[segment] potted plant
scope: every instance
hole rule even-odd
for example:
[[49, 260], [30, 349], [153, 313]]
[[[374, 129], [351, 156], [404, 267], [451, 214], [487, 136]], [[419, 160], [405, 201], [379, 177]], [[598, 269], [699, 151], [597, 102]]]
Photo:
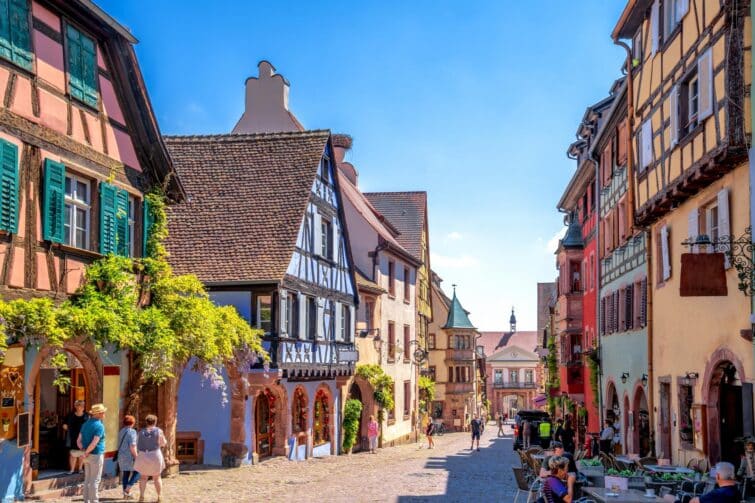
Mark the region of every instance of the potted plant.
[[612, 468], [606, 471], [605, 480], [605, 487], [615, 492], [618, 490], [625, 491], [629, 488], [630, 484], [634, 485], [638, 485], [642, 484], [642, 476], [636, 472], [631, 470], [622, 470], [620, 471]]
[[654, 489], [658, 493], [662, 487], [668, 487], [673, 491], [677, 490], [679, 485], [685, 480], [685, 475], [676, 473], [655, 473], [645, 477], [645, 487]]

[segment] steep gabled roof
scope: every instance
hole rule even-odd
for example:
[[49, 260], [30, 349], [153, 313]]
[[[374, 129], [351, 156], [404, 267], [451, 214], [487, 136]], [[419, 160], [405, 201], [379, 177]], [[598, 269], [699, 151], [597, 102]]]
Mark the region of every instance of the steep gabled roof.
[[470, 321], [466, 310], [462, 306], [458, 299], [455, 291], [454, 291], [450, 306], [446, 323], [442, 328], [445, 329], [475, 329], [474, 325]]
[[421, 242], [422, 233], [426, 220], [427, 193], [423, 191], [415, 191], [413, 192], [383, 192], [363, 193], [368, 201], [376, 208], [379, 213], [389, 220], [391, 224], [397, 228], [400, 233], [397, 237], [398, 242], [418, 260], [423, 261]]
[[483, 346], [486, 355], [490, 356], [508, 347], [515, 346], [519, 347], [527, 351], [534, 352], [538, 344], [538, 336], [536, 331], [499, 332], [480, 332], [481, 336], [478, 340], [478, 344]]
[[201, 136], [166, 137], [165, 141], [189, 197], [186, 202], [168, 208], [169, 235], [167, 245], [171, 262], [177, 273], [194, 273], [205, 283], [253, 282], [277, 282], [283, 279], [292, 256], [321, 158], [327, 146], [330, 133], [324, 130], [312, 131], [257, 134], [233, 134]]

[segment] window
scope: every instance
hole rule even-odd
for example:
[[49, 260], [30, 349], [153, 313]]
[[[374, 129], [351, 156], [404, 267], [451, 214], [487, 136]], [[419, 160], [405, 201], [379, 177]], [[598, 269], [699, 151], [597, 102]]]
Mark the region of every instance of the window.
[[350, 342], [351, 330], [351, 310], [350, 306], [346, 305], [341, 305], [341, 322], [340, 329], [341, 327], [340, 339], [345, 342]]
[[626, 287], [623, 307], [625, 311], [624, 317], [624, 321], [623, 330], [630, 330], [634, 328], [634, 286], [635, 285], [631, 284]]
[[257, 311], [256, 316], [257, 324], [257, 328], [264, 330], [265, 334], [270, 334], [272, 326], [272, 304], [270, 295], [259, 295], [257, 298]]
[[713, 111], [713, 75], [711, 50], [707, 49], [699, 58], [696, 67], [682, 79], [680, 83], [672, 88], [670, 96], [670, 114], [671, 146], [677, 145], [678, 141], [693, 132]]
[[495, 370], [494, 373], [494, 383], [497, 384], [502, 384], [503, 382], [503, 374], [502, 370]]
[[327, 182], [329, 181], [329, 174], [330, 168], [329, 170], [330, 161], [328, 156], [323, 156], [320, 167], [320, 171], [319, 174], [322, 179]]
[[525, 383], [530, 384], [534, 383], [534, 374], [533, 370], [529, 369], [525, 369]]
[[428, 369], [428, 375], [430, 379], [434, 382], [436, 381], [436, 367], [434, 366], [429, 366]]
[[389, 320], [388, 325], [388, 358], [391, 362], [395, 360], [396, 354], [396, 344], [395, 323]]
[[91, 186], [89, 181], [74, 175], [67, 174], [65, 178], [65, 201], [64, 242], [68, 245], [83, 249], [89, 249], [90, 216], [91, 202]]
[[448, 382], [451, 383], [455, 382], [454, 379], [454, 368], [453, 366], [449, 366], [448, 369]]
[[410, 325], [404, 325], [403, 330], [403, 356], [405, 362], [410, 360]]
[[590, 260], [590, 268], [589, 272], [590, 276], [590, 288], [591, 292], [595, 288], [596, 284], [596, 276], [595, 255], [591, 253]]
[[374, 309], [375, 305], [374, 301], [367, 301], [365, 304], [365, 321], [367, 330], [372, 330], [374, 327]]
[[618, 331], [623, 331], [625, 326], [626, 320], [626, 313], [624, 308], [626, 295], [626, 290], [622, 288], [618, 292], [619, 304], [617, 326], [618, 324]]
[[652, 125], [650, 119], [648, 119], [640, 125], [639, 143], [640, 171], [641, 172], [645, 171], [648, 166], [653, 162], [653, 136]]
[[671, 268], [670, 249], [671, 243], [670, 239], [671, 229], [664, 224], [658, 231], [656, 235], [656, 243], [657, 241], [656, 254], [658, 267], [657, 274], [658, 283], [664, 282], [670, 278], [672, 273]]
[[663, 40], [667, 40], [673, 33], [688, 10], [689, 0], [664, 0], [662, 13], [663, 19]]
[[581, 292], [581, 276], [580, 269], [581, 267], [579, 262], [571, 262], [571, 292]]
[[684, 444], [690, 445], [694, 443], [692, 416], [691, 412], [693, 401], [693, 389], [691, 385], [681, 384], [679, 387], [679, 431], [680, 441]]
[[307, 297], [307, 320], [306, 318], [307, 335], [310, 340], [316, 340], [317, 336], [317, 302], [316, 298], [312, 297]]
[[519, 382], [519, 371], [517, 370], [510, 370], [509, 377], [509, 382], [515, 384]]
[[323, 311], [323, 319], [324, 327], [326, 332], [322, 335], [325, 340], [334, 340], [335, 336], [335, 301], [329, 300], [324, 300]]
[[302, 388], [301, 387], [297, 387], [294, 393], [292, 408], [292, 429], [294, 434], [308, 431], [307, 430], [307, 399]]
[[388, 292], [391, 297], [395, 297], [395, 263], [392, 261], [388, 261], [388, 288], [389, 292]]
[[643, 40], [642, 35], [642, 25], [634, 35], [632, 39], [632, 57], [634, 61], [638, 65], [642, 63], [643, 59], [643, 49], [642, 44]]
[[25, 0], [6, 0], [0, 4], [0, 19], [4, 19], [5, 23], [0, 24], [0, 57], [5, 59], [27, 70], [32, 71], [32, 62], [33, 58], [31, 44], [29, 20], [29, 2]]
[[320, 255], [325, 258], [329, 259], [333, 259], [333, 226], [331, 221], [323, 218], [321, 221], [321, 246]]
[[431, 332], [428, 336], [427, 343], [427, 347], [429, 350], [436, 349], [436, 334]]
[[404, 302], [410, 303], [410, 270], [408, 267], [404, 267], [403, 271], [404, 273], [403, 279], [404, 283], [404, 290], [403, 294], [404, 298]]
[[299, 330], [299, 308], [298, 295], [295, 293], [287, 293], [285, 301], [286, 303], [286, 316], [285, 329], [289, 337], [296, 338], [300, 337]]
[[462, 367], [458, 366], [456, 367], [455, 368], [456, 378], [456, 382], [465, 382], [465, 376], [464, 376], [462, 371]]
[[69, 92], [72, 97], [92, 107], [97, 107], [99, 96], [98, 92], [96, 47], [93, 39], [85, 35], [71, 25], [66, 25], [66, 49], [67, 55]]
[[134, 257], [134, 247], [135, 225], [135, 218], [136, 214], [135, 212], [136, 202], [133, 196], [128, 196], [128, 209], [127, 220], [129, 241], [128, 245], [129, 255], [130, 257]]
[[403, 394], [404, 392], [403, 401], [403, 413], [404, 419], [408, 419], [410, 415], [411, 411], [411, 381], [404, 381], [403, 386]]

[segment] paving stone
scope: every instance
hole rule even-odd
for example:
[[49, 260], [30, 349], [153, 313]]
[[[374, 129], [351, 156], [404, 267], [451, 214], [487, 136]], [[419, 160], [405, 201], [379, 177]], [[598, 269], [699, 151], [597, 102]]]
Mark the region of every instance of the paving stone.
[[[165, 502], [177, 503], [254, 502], [268, 501], [285, 502], [394, 502], [402, 503], [437, 502], [513, 502], [516, 487], [510, 467], [519, 463], [512, 449], [512, 437], [496, 438], [497, 428], [490, 423], [483, 434], [480, 452], [469, 450], [470, 437], [468, 433], [453, 433], [435, 437], [436, 449], [426, 449], [426, 442], [382, 449], [377, 454], [361, 453], [295, 462], [282, 458], [274, 458], [253, 466], [230, 469], [211, 467], [197, 467], [163, 481]], [[121, 494], [120, 490], [108, 490], [101, 494], [101, 501], [118, 501]], [[147, 490], [147, 501], [157, 501], [151, 482]], [[79, 497], [58, 501], [82, 501]]]

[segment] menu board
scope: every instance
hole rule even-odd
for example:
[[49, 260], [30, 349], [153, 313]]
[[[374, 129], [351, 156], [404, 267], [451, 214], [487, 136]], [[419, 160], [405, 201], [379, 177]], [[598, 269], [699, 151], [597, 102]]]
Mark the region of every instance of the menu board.
[[30, 444], [30, 437], [31, 439], [30, 431], [30, 425], [31, 425], [29, 412], [18, 414], [17, 419], [17, 447], [24, 447]]

